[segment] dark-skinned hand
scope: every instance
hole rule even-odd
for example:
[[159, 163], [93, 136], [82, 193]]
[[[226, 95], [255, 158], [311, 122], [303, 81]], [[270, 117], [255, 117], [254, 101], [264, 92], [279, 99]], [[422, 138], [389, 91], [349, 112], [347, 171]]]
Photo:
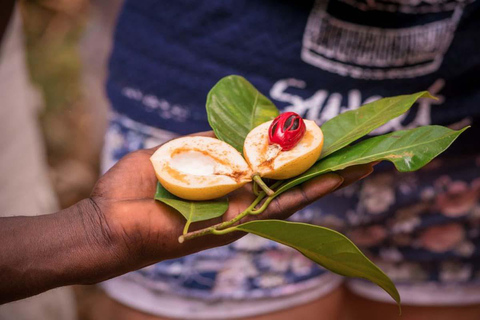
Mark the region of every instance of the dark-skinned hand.
[[[227, 244], [243, 236], [240, 231], [221, 236], [213, 235], [204, 236], [179, 243], [178, 238], [182, 233], [185, 222], [183, 216], [168, 206], [154, 200], [157, 181], [153, 167], [149, 158], [157, 148], [135, 151], [123, 158], [99, 179], [90, 197], [60, 212], [33, 217], [18, 217], [0, 218], [0, 303], [21, 299], [59, 286], [96, 283], [163, 260], [179, 257], [210, 248]], [[373, 165], [363, 165], [323, 175], [302, 184], [278, 196], [261, 215], [244, 217], [243, 222], [253, 219], [284, 219], [311, 203], [341, 187], [348, 185], [370, 174], [373, 170]], [[193, 224], [190, 229], [194, 230], [232, 219], [247, 208], [255, 198], [249, 184], [230, 194], [228, 211], [220, 218]]]
[[[184, 217], [170, 207], [153, 199], [156, 189], [157, 181], [153, 167], [149, 159], [158, 147], [150, 149], [142, 150], [131, 153], [122, 159], [99, 180], [92, 194], [91, 199], [102, 218], [106, 232], [124, 244], [132, 257], [147, 264], [158, 261], [182, 256], [206, 249], [227, 244], [244, 235], [239, 232], [222, 236], [212, 235], [204, 236], [179, 243], [178, 238], [182, 233], [185, 222]], [[257, 216], [247, 216], [240, 222], [244, 222], [254, 219], [285, 219], [297, 211], [339, 188], [343, 187], [363, 178], [373, 171], [372, 165], [364, 165], [349, 168], [339, 172], [322, 175], [288, 191], [274, 199], [265, 212]], [[246, 209], [256, 198], [253, 193], [251, 183], [229, 194], [229, 209], [222, 217], [204, 222], [192, 224], [190, 230], [200, 229], [224, 221], [230, 220]], [[196, 135], [214, 136], [212, 132], [205, 132]]]

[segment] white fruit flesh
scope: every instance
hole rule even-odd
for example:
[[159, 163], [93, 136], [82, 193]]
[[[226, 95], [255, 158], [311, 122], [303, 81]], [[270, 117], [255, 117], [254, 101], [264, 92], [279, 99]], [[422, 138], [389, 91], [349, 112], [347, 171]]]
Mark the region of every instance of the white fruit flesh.
[[163, 145], [152, 155], [151, 160], [160, 183], [170, 192], [181, 198], [191, 200], [207, 200], [221, 197], [251, 181], [252, 171], [239, 152], [225, 142], [213, 138], [196, 136], [194, 137], [183, 137], [168, 142]]
[[306, 131], [304, 136], [295, 147], [287, 151], [281, 151], [278, 146], [269, 144], [268, 131], [272, 121], [267, 122], [260, 125], [253, 129], [246, 137], [244, 147], [244, 154], [247, 161], [254, 172], [258, 172], [260, 176], [273, 179], [287, 179], [299, 175], [305, 171], [315, 163], [320, 155], [323, 144], [323, 133], [314, 121], [304, 120], [306, 127]]
[[188, 152], [183, 152], [173, 155], [170, 162], [171, 168], [175, 169], [182, 173], [196, 175], [213, 175], [215, 172], [215, 167], [216, 163], [214, 159], [200, 152], [194, 151], [186, 151]]

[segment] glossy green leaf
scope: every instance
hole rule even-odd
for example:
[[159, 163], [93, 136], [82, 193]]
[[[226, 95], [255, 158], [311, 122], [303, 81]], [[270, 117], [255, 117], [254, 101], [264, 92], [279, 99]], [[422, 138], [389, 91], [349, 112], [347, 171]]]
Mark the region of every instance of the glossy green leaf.
[[349, 147], [345, 147], [326, 158], [319, 161], [303, 174], [289, 180], [275, 192], [279, 194], [305, 181], [327, 172], [341, 170], [351, 166], [369, 163], [384, 160], [392, 162], [398, 170], [403, 172], [418, 170], [429, 162], [449, 147], [450, 145], [466, 128], [457, 131], [441, 126], [426, 126], [413, 129], [393, 132], [388, 134], [371, 138]]
[[228, 200], [224, 198], [216, 200], [206, 201], [192, 201], [179, 198], [172, 194], [159, 183], [157, 183], [156, 193], [154, 198], [175, 209], [183, 215], [187, 221], [185, 230], [188, 230], [189, 225], [193, 222], [208, 220], [221, 216], [228, 210]]
[[321, 127], [324, 135], [324, 144], [320, 158], [321, 159], [350, 144], [391, 120], [403, 114], [420, 98], [435, 98], [426, 91], [408, 95], [403, 95], [380, 99], [362, 106], [357, 109], [345, 112], [324, 123]]
[[323, 227], [302, 223], [298, 223], [276, 220], [258, 220], [239, 225], [235, 229], [255, 234], [262, 237], [284, 244], [297, 250], [307, 257], [329, 270], [335, 273], [345, 276], [363, 278], [373, 282], [382, 288], [400, 305], [400, 296], [395, 286], [388, 276], [365, 256], [347, 237], [333, 230]]
[[232, 75], [223, 78], [211, 89], [207, 97], [206, 107], [209, 123], [216, 135], [218, 139], [225, 141], [242, 153], [245, 138], [250, 131], [257, 126], [267, 121], [274, 119], [279, 113], [274, 104], [266, 97], [259, 92], [254, 86], [241, 76]]

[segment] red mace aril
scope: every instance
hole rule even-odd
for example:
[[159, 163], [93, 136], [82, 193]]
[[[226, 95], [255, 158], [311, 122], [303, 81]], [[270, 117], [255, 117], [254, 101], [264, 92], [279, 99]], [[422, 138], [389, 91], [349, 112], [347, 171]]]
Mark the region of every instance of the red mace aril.
[[269, 128], [269, 140], [270, 144], [276, 144], [281, 147], [282, 151], [287, 151], [293, 149], [297, 145], [304, 135], [306, 130], [305, 124], [302, 118], [297, 114], [293, 112], [285, 112], [275, 118]]

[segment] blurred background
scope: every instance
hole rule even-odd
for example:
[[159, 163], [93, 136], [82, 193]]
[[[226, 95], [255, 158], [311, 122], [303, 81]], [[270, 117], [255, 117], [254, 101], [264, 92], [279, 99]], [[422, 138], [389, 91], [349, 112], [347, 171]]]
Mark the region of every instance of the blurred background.
[[[88, 32], [89, 28], [94, 28], [93, 24], [97, 24], [96, 36], [99, 36], [98, 30], [107, 31], [104, 25], [98, 26], [100, 19], [88, 21], [96, 11], [102, 8], [85, 0], [52, 1], [47, 0], [20, 1], [19, 6], [22, 18], [27, 65], [31, 80], [38, 94], [38, 113], [42, 132], [45, 142], [51, 181], [62, 207], [69, 206], [88, 195], [98, 175], [100, 151], [106, 119], [106, 101], [104, 100], [102, 83], [105, 77], [104, 61], [107, 57], [109, 48], [108, 44], [111, 40], [106, 36], [104, 42], [91, 39], [93, 34]], [[105, 17], [110, 16], [113, 24], [116, 10], [105, 10]]]
[[[113, 26], [122, 1], [92, 2], [85, 0], [24, 0], [17, 3], [13, 20], [21, 21], [27, 70], [32, 86], [32, 105], [38, 116], [42, 138], [45, 144], [48, 175], [61, 208], [67, 207], [88, 196], [99, 174], [100, 151], [107, 119], [108, 107], [104, 91], [104, 83], [106, 75], [106, 64], [111, 46]], [[94, 319], [89, 313], [91, 302], [97, 298], [98, 290], [93, 286], [76, 286], [74, 289], [79, 319]], [[20, 45], [17, 50], [23, 50]]]

